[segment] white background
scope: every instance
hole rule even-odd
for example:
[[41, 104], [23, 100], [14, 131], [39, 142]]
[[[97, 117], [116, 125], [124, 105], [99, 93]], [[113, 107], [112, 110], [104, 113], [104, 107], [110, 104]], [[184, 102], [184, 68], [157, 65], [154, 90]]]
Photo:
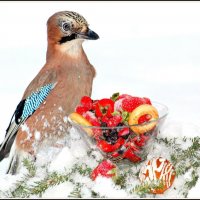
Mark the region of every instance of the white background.
[[110, 97], [115, 92], [127, 93], [138, 96], [144, 96], [167, 105], [170, 111], [168, 118], [185, 123], [193, 124], [198, 126], [200, 122], [200, 2], [0, 2], [0, 134], [2, 139], [10, 119], [28, 84], [35, 76], [44, 64], [47, 44], [46, 31], [46, 21], [53, 14], [58, 11], [66, 10], [78, 12], [86, 18], [90, 25], [90, 28], [99, 34], [100, 39], [96, 41], [85, 41], [84, 48], [89, 59], [96, 69], [97, 75], [94, 81], [92, 98]]
[[90, 24], [90, 28], [99, 34], [100, 39], [96, 41], [85, 41], [84, 47], [90, 61], [96, 67], [97, 75], [94, 81], [92, 98], [108, 97], [115, 92], [127, 93], [138, 96], [146, 96], [155, 101], [161, 102], [165, 104], [169, 107], [170, 111], [169, 117], [183, 121], [198, 124], [200, 120], [200, 27], [200, 2], [0, 2], [0, 92], [1, 96], [0, 111], [0, 131], [4, 132], [9, 122], [11, 116], [21, 98], [23, 93], [29, 82], [33, 79], [45, 62], [46, 48], [47, 44], [46, 31], [46, 22], [49, 17], [57, 11], [66, 10], [76, 11], [84, 16]]

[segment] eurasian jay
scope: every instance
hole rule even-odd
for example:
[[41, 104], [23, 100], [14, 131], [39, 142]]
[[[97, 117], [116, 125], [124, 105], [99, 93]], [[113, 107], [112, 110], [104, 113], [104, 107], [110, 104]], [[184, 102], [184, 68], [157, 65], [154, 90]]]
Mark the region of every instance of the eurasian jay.
[[66, 121], [68, 115], [73, 111], [80, 101], [81, 97], [86, 95], [91, 96], [93, 80], [95, 76], [95, 69], [90, 63], [83, 49], [82, 44], [85, 39], [94, 40], [100, 38], [97, 34], [88, 28], [88, 24], [84, 17], [75, 12], [67, 11], [63, 11], [61, 12], [57, 12], [48, 19], [47, 24], [48, 44], [46, 58], [46, 63], [36, 76], [30, 83], [26, 89], [21, 100], [16, 109], [12, 117], [5, 136], [0, 148], [0, 160], [8, 156], [12, 149], [13, 154], [11, 160], [8, 172], [13, 174], [19, 171], [19, 164], [25, 156], [30, 156], [37, 160], [37, 153], [43, 148], [48, 148], [54, 146], [60, 146], [57, 142], [68, 134], [68, 124]]

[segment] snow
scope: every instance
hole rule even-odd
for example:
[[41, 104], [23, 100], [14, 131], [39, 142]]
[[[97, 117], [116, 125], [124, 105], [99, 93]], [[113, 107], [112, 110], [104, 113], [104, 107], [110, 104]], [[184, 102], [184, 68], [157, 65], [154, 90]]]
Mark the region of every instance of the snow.
[[[32, 138], [32, 133], [31, 133], [29, 128], [25, 122], [24, 124], [22, 124], [21, 128], [22, 126], [22, 131], [23, 131], [27, 133], [27, 136], [25, 140], [30, 140], [31, 136]], [[23, 143], [23, 141], [21, 141], [19, 142]]]
[[21, 125], [22, 131], [28, 132], [27, 133], [27, 135], [31, 134], [30, 131], [30, 130], [26, 123], [25, 123]]
[[[0, 36], [0, 62], [1, 66], [0, 88], [1, 98], [0, 111], [0, 141], [2, 141], [9, 121], [26, 87], [41, 68], [45, 61], [46, 37], [46, 19], [55, 12], [67, 9], [79, 12], [89, 21], [90, 27], [100, 35], [100, 41], [86, 41], [83, 46], [91, 63], [95, 66], [97, 73], [93, 86], [92, 99], [111, 96], [115, 92], [124, 93], [141, 96], [146, 96], [153, 100], [163, 103], [169, 107], [169, 114], [161, 130], [160, 135], [170, 138], [178, 137], [177, 141], [184, 137], [200, 136], [200, 114], [199, 110], [200, 92], [199, 66], [200, 62], [200, 23], [200, 4], [195, 2], [161, 2], [141, 2], [94, 2], [77, 2], [32, 2], [26, 3], [2, 2], [0, 8], [1, 15], [0, 22], [3, 27]], [[61, 152], [57, 148], [57, 154], [54, 160], [49, 166], [49, 171], [63, 171], [68, 170], [76, 163], [85, 163], [93, 169], [103, 157], [97, 150], [90, 153], [94, 161], [87, 157], [88, 144], [73, 128], [70, 132], [71, 138]], [[90, 189], [111, 198], [128, 198], [127, 193], [115, 186], [110, 179], [98, 178], [95, 182], [76, 174], [76, 179], [80, 180], [87, 185], [82, 192], [83, 197], [90, 197]], [[65, 182], [45, 191], [42, 198], [66, 198], [73, 189], [73, 183]], [[9, 162], [8, 158], [0, 162], [0, 185], [1, 191], [5, 191], [20, 179], [21, 175], [4, 175]], [[163, 195], [157, 195], [156, 198], [175, 198], [182, 197], [178, 191], [185, 179], [190, 177], [190, 171], [184, 176], [176, 178], [174, 184], [178, 190], [171, 188]], [[148, 155], [148, 160], [158, 155], [170, 159], [169, 149], [156, 144], [152, 152]], [[51, 147], [48, 152], [39, 152], [40, 165], [44, 164], [52, 155], [55, 148]], [[195, 186], [189, 191], [188, 198], [199, 198], [200, 178]], [[129, 177], [130, 188], [139, 183], [134, 177]], [[41, 170], [33, 181], [44, 176], [46, 172]], [[8, 31], [15, 15], [15, 23], [12, 23], [12, 30], [16, 30], [13, 38], [13, 31]], [[28, 128], [25, 123], [22, 127], [30, 136]], [[183, 143], [182, 148], [187, 148], [191, 143]], [[43, 126], [47, 126], [51, 123], [45, 121]], [[67, 116], [62, 120], [67, 123]], [[35, 137], [39, 139], [38, 132]]]
[[198, 179], [198, 180], [195, 187], [194, 187], [189, 191], [188, 198], [199, 198], [199, 193], [200, 183], [200, 179]]
[[52, 188], [53, 187], [48, 188], [43, 195], [42, 198], [44, 198], [49, 199], [47, 198], [54, 199], [63, 198], [67, 198], [71, 191], [72, 193], [73, 189], [73, 184], [69, 182], [65, 182], [67, 183], [64, 183], [57, 185], [56, 186]]
[[[60, 151], [58, 150], [57, 154], [50, 164], [45, 166], [47, 168], [41, 168], [45, 163], [52, 155], [53, 147], [48, 149], [48, 152], [40, 152], [41, 157], [37, 163], [39, 163], [38, 168], [36, 175], [28, 184], [31, 185], [45, 177], [45, 174], [53, 172], [64, 173], [68, 172], [68, 174], [75, 164], [78, 164], [84, 168], [86, 165], [92, 169], [94, 169], [103, 158], [100, 152], [95, 150], [91, 153], [90, 158], [87, 154], [88, 147], [87, 144], [82, 136], [82, 133], [78, 132], [75, 128], [71, 128], [68, 140], [66, 146]], [[84, 185], [81, 190], [81, 194], [83, 198], [91, 198], [91, 190], [92, 190], [102, 197], [109, 198], [135, 198], [139, 197], [135, 194], [130, 195], [127, 191], [131, 190], [136, 185], [140, 183], [138, 178], [135, 176], [131, 176], [127, 177], [127, 189], [122, 189], [116, 185], [113, 180], [108, 178], [98, 176], [94, 182], [89, 177], [81, 175], [78, 173], [73, 174], [73, 179], [80, 184]], [[71, 194], [74, 189], [74, 183], [68, 181], [52, 187], [50, 187], [43, 193], [42, 198], [66, 198]], [[176, 177], [174, 183], [171, 188], [166, 191], [163, 195], [157, 195], [156, 198], [174, 198], [183, 197], [180, 191], [183, 186], [184, 181], [191, 177], [191, 171], [189, 171], [182, 176]], [[21, 179], [21, 178], [26, 171], [23, 167], [21, 172], [24, 172], [17, 175], [13, 175], [1, 173], [0, 176], [1, 181], [0, 184], [1, 191], [6, 191], [10, 188], [13, 188], [14, 184]], [[170, 160], [170, 155], [173, 150], [158, 144], [157, 143], [149, 154], [147, 158], [148, 159], [155, 157], [163, 157]], [[167, 132], [171, 130], [174, 124], [172, 120], [171, 125], [167, 120], [163, 127], [162, 126], [162, 131]], [[186, 126], [184, 126], [180, 129], [176, 129], [176, 126], [174, 126], [175, 130], [174, 133], [181, 136], [189, 128]], [[143, 163], [137, 165], [132, 165], [131, 170], [134, 173], [140, 169]], [[188, 197], [197, 197], [197, 190], [193, 189], [194, 193], [190, 191]], [[0, 167], [3, 166], [8, 159], [4, 159], [3, 162], [0, 162]], [[198, 188], [200, 185], [199, 180], [195, 188]], [[126, 168], [119, 166], [119, 170], [123, 170]], [[151, 194], [147, 197], [151, 198], [153, 196]], [[37, 196], [31, 196], [31, 198], [37, 198]], [[46, 157], [46, 161], [42, 160]]]
[[0, 186], [1, 190], [2, 191], [7, 190], [7, 189], [12, 187], [16, 181], [21, 179], [22, 175], [22, 174], [15, 175], [15, 176], [8, 174], [7, 174], [2, 177], [1, 178]]
[[73, 155], [78, 158], [85, 157], [83, 156], [87, 155], [87, 151], [89, 150], [89, 145], [88, 147], [87, 141], [86, 143], [82, 135], [77, 131], [73, 128], [70, 132], [70, 136], [71, 140], [70, 148], [72, 155]]
[[106, 196], [110, 198], [128, 198], [128, 196], [126, 192], [122, 190], [118, 187], [116, 186], [112, 180], [113, 179], [104, 178], [106, 177], [100, 177], [100, 176], [96, 178], [95, 183], [92, 189], [96, 192], [101, 194], [102, 196]]
[[65, 170], [69, 170], [73, 165], [75, 161], [75, 158], [70, 151], [71, 150], [67, 147], [63, 148], [62, 150], [55, 159], [50, 165], [49, 170], [50, 172], [53, 171], [63, 172]]
[[180, 138], [185, 136], [186, 137], [192, 137], [199, 136], [200, 128], [200, 126], [196, 124], [190, 123], [179, 121], [173, 119], [173, 120], [169, 118], [165, 123], [165, 125], [162, 130], [162, 135], [164, 135], [168, 137], [168, 138], [172, 138], [176, 136], [176, 137], [180, 137]]
[[39, 142], [41, 135], [39, 131], [35, 131], [34, 135], [36, 140], [38, 140]]

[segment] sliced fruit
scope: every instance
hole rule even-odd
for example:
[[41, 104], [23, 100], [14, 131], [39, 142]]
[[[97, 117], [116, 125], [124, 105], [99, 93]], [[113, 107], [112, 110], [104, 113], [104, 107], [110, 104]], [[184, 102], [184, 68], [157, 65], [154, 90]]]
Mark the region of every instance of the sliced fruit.
[[94, 126], [100, 126], [100, 124], [97, 118], [93, 112], [89, 111], [85, 112], [82, 116], [86, 119]]
[[[130, 113], [128, 123], [133, 132], [135, 132], [137, 134], [141, 134], [151, 130], [156, 126], [157, 122], [158, 121], [152, 121], [159, 119], [158, 111], [157, 110], [154, 106], [148, 104], [144, 104], [142, 105], [141, 105], [136, 108]], [[144, 115], [150, 115], [151, 117], [150, 121], [146, 124], [139, 124], [139, 122], [138, 122], [140, 117]]]
[[112, 144], [104, 140], [100, 140], [97, 142], [97, 146], [104, 152], [112, 152], [118, 149], [123, 145], [125, 141], [124, 139], [120, 137], [121, 138], [118, 138], [115, 144]]
[[92, 125], [92, 126], [96, 126], [91, 128], [93, 132], [93, 137], [96, 139], [98, 139], [102, 133], [101, 128], [94, 128], [96, 127], [100, 127], [101, 124], [99, 122], [97, 118], [93, 112], [89, 111], [88, 111], [84, 113], [83, 112], [83, 117], [89, 121]]
[[133, 142], [135, 142], [133, 143], [139, 147], [141, 147], [145, 145], [149, 139], [149, 136], [145, 136], [144, 134], [142, 134], [138, 135], [138, 136], [133, 138], [132, 141]]
[[95, 107], [95, 112], [97, 117], [107, 116], [108, 117], [112, 117], [112, 113], [114, 112], [114, 101], [110, 99], [106, 98], [99, 100]]
[[128, 135], [130, 132], [129, 128], [127, 127], [123, 127], [125, 128], [120, 129], [118, 133], [118, 136], [121, 137]]
[[[71, 120], [83, 126], [92, 126], [92, 124], [86, 119], [81, 115], [75, 112], [74, 112], [70, 114], [69, 117]], [[88, 127], [87, 129], [87, 127], [83, 127], [83, 128], [91, 138], [93, 135], [94, 134], [92, 129]]]
[[139, 138], [135, 137], [138, 139], [133, 138], [135, 139], [134, 142], [137, 146], [141, 147], [145, 145], [146, 143], [146, 141], [142, 138], [144, 137], [137, 137]]
[[129, 148], [124, 152], [123, 157], [128, 159], [133, 162], [137, 162], [141, 161], [141, 158], [135, 154], [133, 150], [130, 148]]
[[107, 123], [107, 126], [110, 127], [116, 127], [121, 121], [122, 123], [122, 117], [120, 115], [116, 115], [110, 118], [109, 119]]

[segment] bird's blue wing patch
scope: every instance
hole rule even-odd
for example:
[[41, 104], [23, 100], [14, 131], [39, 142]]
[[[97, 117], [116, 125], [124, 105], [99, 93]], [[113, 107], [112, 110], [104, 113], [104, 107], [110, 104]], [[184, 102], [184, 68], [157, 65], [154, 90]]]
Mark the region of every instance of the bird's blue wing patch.
[[51, 90], [52, 90], [54, 86], [55, 85], [51, 83], [49, 84], [48, 84], [42, 87], [37, 91], [32, 93], [25, 101], [23, 110], [22, 115], [20, 118], [21, 121], [22, 119], [22, 121], [28, 117], [33, 114], [33, 113], [44, 101], [47, 97]]
[[[9, 125], [6, 131], [6, 135], [4, 139], [4, 140], [0, 146], [0, 162], [10, 150], [12, 144], [15, 138], [17, 132], [20, 126], [28, 117], [32, 115], [35, 110], [41, 105], [47, 97], [51, 90], [54, 88], [55, 84], [50, 83], [38, 89], [38, 91], [32, 93], [28, 98], [21, 100], [16, 109], [12, 117]], [[15, 117], [15, 119], [13, 122], [13, 117]]]

